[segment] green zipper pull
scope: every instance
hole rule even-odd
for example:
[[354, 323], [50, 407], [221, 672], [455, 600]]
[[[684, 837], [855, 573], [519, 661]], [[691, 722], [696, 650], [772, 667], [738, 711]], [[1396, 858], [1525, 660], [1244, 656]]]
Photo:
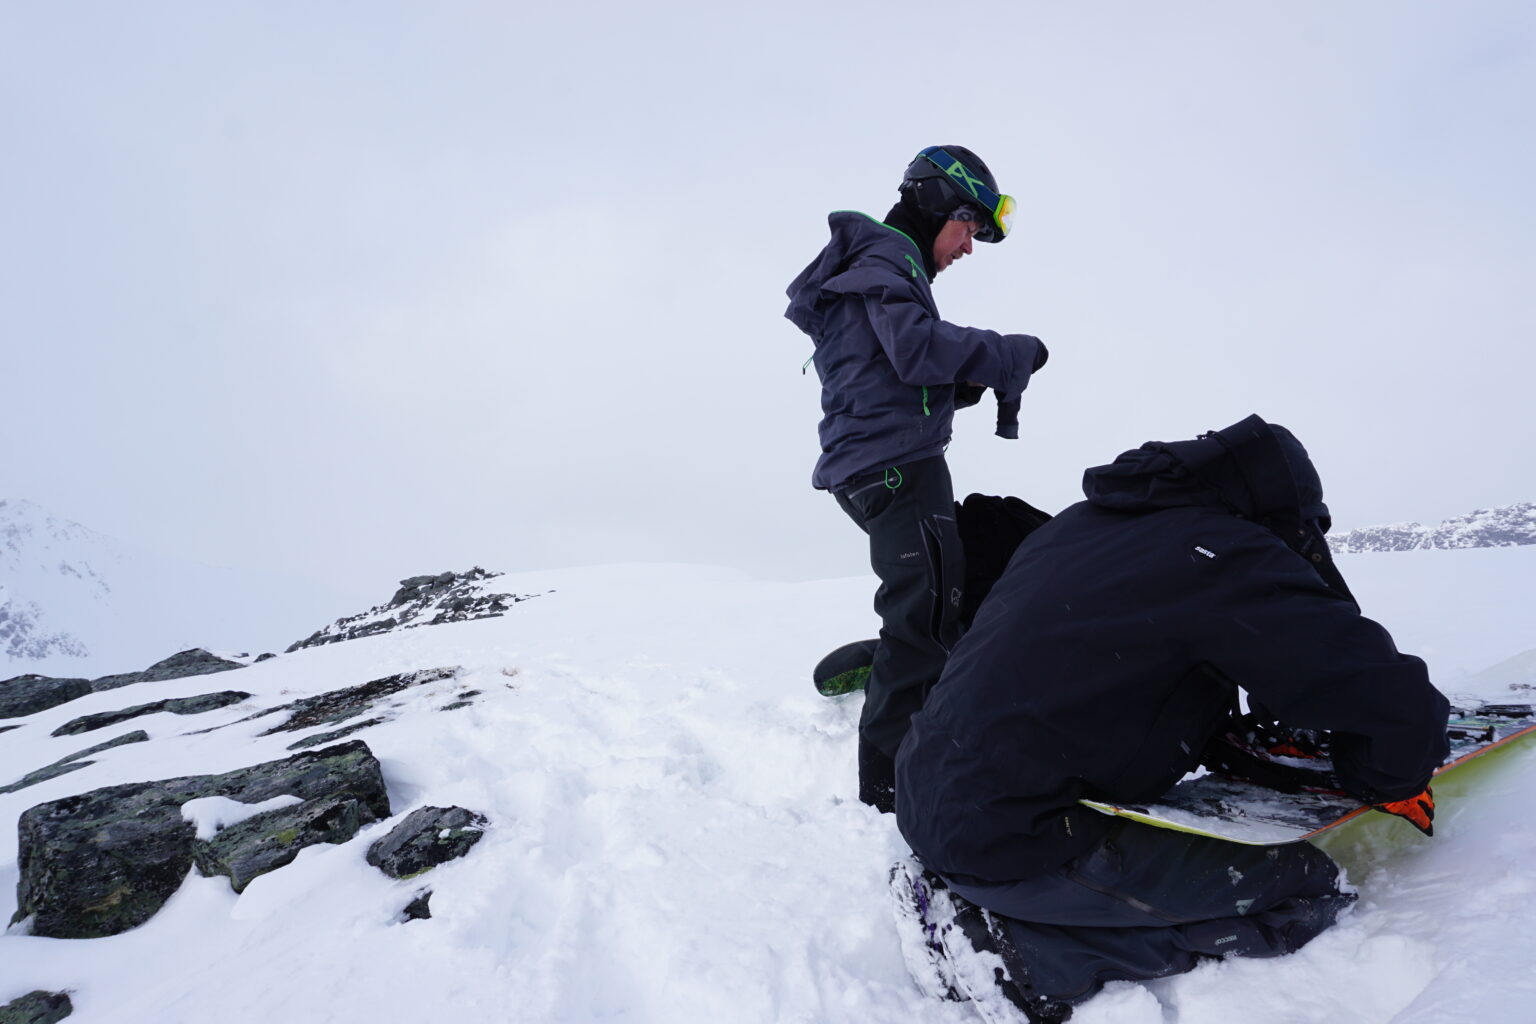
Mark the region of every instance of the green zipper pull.
[[810, 366], [814, 359], [814, 351], [812, 356], [806, 360], [806, 361], [802, 366], [802, 375], [805, 375], [806, 369]]
[[909, 254], [904, 254], [904, 258], [908, 261], [911, 266], [911, 276], [915, 278], [919, 277], [919, 268], [915, 259]]
[[924, 416], [931, 416], [931, 412], [928, 403], [928, 386], [922, 386], [922, 405]]

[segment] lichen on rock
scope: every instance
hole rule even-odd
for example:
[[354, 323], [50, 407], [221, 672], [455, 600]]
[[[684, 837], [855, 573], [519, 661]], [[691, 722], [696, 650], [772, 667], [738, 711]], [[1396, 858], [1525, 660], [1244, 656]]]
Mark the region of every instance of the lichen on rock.
[[0, 1024], [56, 1024], [72, 1014], [73, 1006], [68, 993], [37, 990], [18, 998], [0, 1007]]
[[487, 821], [484, 816], [460, 807], [429, 807], [415, 810], [368, 850], [367, 861], [391, 877], [400, 879], [413, 877], [448, 861], [465, 855], [483, 836]]
[[[390, 816], [390, 808], [378, 761], [363, 742], [350, 742], [220, 775], [187, 777], [104, 788], [35, 806], [20, 816], [18, 907], [12, 923], [32, 918], [32, 934], [58, 938], [87, 938], [118, 934], [147, 921], [179, 887], [195, 862], [214, 873], [227, 874], [240, 889], [256, 876], [287, 863], [306, 845], [349, 840], [361, 825]], [[305, 802], [257, 816], [204, 841], [179, 811], [184, 802], [217, 795], [254, 805], [287, 794]]]

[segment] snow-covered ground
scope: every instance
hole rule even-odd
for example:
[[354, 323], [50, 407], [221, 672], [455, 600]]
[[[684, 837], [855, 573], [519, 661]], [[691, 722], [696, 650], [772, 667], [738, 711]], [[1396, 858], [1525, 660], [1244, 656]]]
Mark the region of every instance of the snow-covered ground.
[[[38, 803], [109, 784], [229, 770], [286, 756], [292, 734], [258, 737], [270, 719], [191, 736], [264, 707], [413, 669], [463, 665], [459, 678], [404, 692], [410, 706], [394, 721], [358, 733], [382, 761], [395, 815], [341, 846], [312, 847], [236, 896], [226, 879], [193, 876], [149, 924], [110, 939], [56, 940], [9, 932], [0, 937], [0, 1004], [34, 989], [70, 990], [78, 1022], [566, 1021], [683, 1022], [970, 1022], [966, 1006], [922, 1002], [902, 962], [885, 892], [885, 869], [905, 849], [893, 822], [856, 801], [855, 732], [861, 696], [824, 700], [809, 685], [809, 667], [833, 645], [872, 633], [872, 577], [801, 583], [764, 582], [731, 571], [687, 566], [623, 566], [503, 577], [501, 590], [542, 594], [493, 619], [417, 629], [301, 651], [236, 672], [101, 692], [34, 716], [0, 738], [0, 785], [112, 735], [143, 727], [152, 741], [105, 750], [91, 767], [0, 798], [0, 916], [15, 911], [17, 815]], [[1083, 1024], [1514, 1021], [1531, 1019], [1536, 979], [1530, 958], [1536, 918], [1536, 824], [1512, 810], [1536, 804], [1536, 744], [1511, 750], [1441, 787], [1434, 840], [1379, 815], [1339, 831], [1327, 843], [1363, 893], [1355, 913], [1300, 953], [1280, 960], [1220, 962], [1151, 986], [1116, 984], [1077, 1012]], [[1354, 555], [1340, 560], [1368, 613], [1392, 628], [1403, 650], [1446, 658], [1442, 689], [1477, 693], [1477, 672], [1536, 647], [1536, 548]], [[466, 806], [491, 818], [489, 833], [467, 856], [414, 880], [394, 881], [364, 863], [365, 849], [403, 815], [422, 804]], [[248, 702], [188, 719], [161, 713], [85, 737], [47, 735], [74, 716], [234, 686], [256, 695]], [[401, 923], [400, 910], [423, 888], [432, 888], [432, 919]], [[469, 709], [436, 711], [463, 688], [482, 691]], [[1514, 698], [1505, 677], [1483, 695]]]

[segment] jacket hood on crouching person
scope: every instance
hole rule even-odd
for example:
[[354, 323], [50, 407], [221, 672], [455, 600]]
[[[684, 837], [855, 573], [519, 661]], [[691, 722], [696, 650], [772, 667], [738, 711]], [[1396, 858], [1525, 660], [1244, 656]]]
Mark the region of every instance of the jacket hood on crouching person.
[[1233, 513], [1262, 523], [1275, 519], [1326, 518], [1328, 514], [1317, 473], [1305, 449], [1288, 429], [1253, 414], [1233, 425], [1186, 441], [1147, 443], [1116, 458], [1112, 464], [1086, 469], [1083, 480], [1084, 497], [1103, 508], [1144, 510], [1202, 504], [1224, 507]]
[[1034, 531], [1020, 544], [912, 722], [896, 758], [896, 813], [902, 834], [926, 865], [958, 882], [1006, 883], [1053, 870], [1098, 842], [1111, 820], [1078, 804], [1082, 798], [1135, 803], [1155, 800], [1198, 764], [1204, 746], [1224, 729], [1241, 689], [1286, 725], [1332, 732], [1334, 764], [1344, 788], [1367, 803], [1402, 799], [1421, 791], [1446, 752], [1446, 705], [1419, 659], [1400, 653], [1384, 628], [1363, 616], [1333, 569], [1320, 533], [1326, 512], [1310, 460], [1288, 432], [1255, 416], [1194, 440], [1146, 444], [1084, 474], [1086, 497]]
[[1147, 443], [1118, 457], [1113, 463], [1085, 470], [1082, 487], [1088, 501], [1103, 508], [1134, 511], [1190, 506], [1221, 508], [1240, 518], [1255, 522], [1279, 536], [1290, 548], [1307, 559], [1334, 590], [1354, 600], [1323, 537], [1332, 524], [1319, 475], [1305, 448], [1288, 429], [1252, 414], [1234, 425], [1185, 441]]

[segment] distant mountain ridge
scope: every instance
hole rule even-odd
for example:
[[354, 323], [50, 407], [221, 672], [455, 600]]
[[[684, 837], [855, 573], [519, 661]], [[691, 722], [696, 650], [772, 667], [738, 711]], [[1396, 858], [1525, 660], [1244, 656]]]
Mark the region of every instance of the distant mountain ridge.
[[39, 672], [74, 677], [101, 676], [139, 669], [173, 651], [201, 648], [231, 652], [286, 643], [301, 629], [334, 616], [335, 608], [351, 606], [358, 590], [259, 572], [221, 568], [139, 549], [57, 515], [31, 501], [0, 498], [0, 680], [13, 673]]
[[58, 656], [83, 658], [90, 654], [89, 646], [71, 630], [59, 629], [48, 609], [66, 601], [71, 607], [98, 602], [111, 594], [111, 587], [97, 570], [96, 564], [115, 562], [119, 556], [111, 551], [110, 542], [77, 523], [55, 517], [37, 505], [24, 500], [0, 499], [0, 657], [18, 660], [40, 660]]
[[1520, 546], [1536, 544], [1536, 502], [1524, 502], [1499, 508], [1475, 510], [1469, 514], [1448, 519], [1433, 527], [1411, 522], [1361, 528], [1328, 538], [1331, 549], [1337, 554], [1428, 549], [1459, 549]]

